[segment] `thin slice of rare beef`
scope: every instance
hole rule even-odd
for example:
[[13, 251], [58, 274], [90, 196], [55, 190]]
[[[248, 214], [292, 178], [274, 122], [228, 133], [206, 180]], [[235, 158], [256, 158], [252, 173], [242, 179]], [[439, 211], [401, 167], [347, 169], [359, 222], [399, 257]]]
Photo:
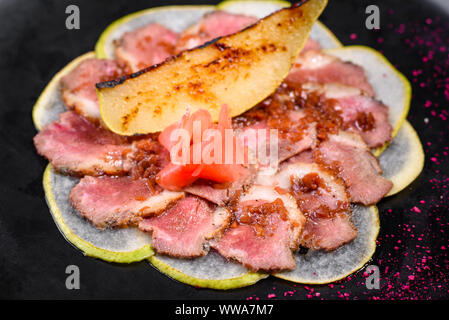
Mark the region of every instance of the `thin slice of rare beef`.
[[207, 200], [215, 204], [222, 206], [227, 204], [233, 197], [238, 196], [241, 191], [245, 189], [247, 185], [251, 183], [250, 181], [240, 180], [233, 183], [221, 184], [217, 184], [210, 181], [204, 180], [201, 179], [186, 187], [184, 191], [202, 198]]
[[219, 240], [211, 245], [225, 258], [238, 261], [252, 270], [272, 271], [294, 269], [296, 265], [292, 251], [298, 249], [300, 236], [305, 222], [305, 218], [297, 206], [295, 201], [290, 194], [277, 192], [273, 187], [265, 186], [254, 186], [243, 195], [234, 210], [235, 220]]
[[60, 114], [59, 120], [50, 124], [41, 130], [34, 138], [34, 143], [39, 154], [47, 158], [58, 171], [75, 175], [91, 175], [95, 176], [104, 174], [117, 175], [123, 174], [129, 171], [132, 165], [128, 159], [127, 155], [132, 149], [131, 145], [122, 137], [104, 129], [88, 121], [74, 111], [69, 111], [64, 113]]
[[[300, 162], [283, 165], [279, 173], [271, 177], [258, 177], [257, 183], [271, 185], [289, 192], [295, 197], [299, 208], [307, 218], [301, 238], [301, 245], [305, 247], [317, 250], [322, 249], [328, 251], [333, 250], [353, 240], [357, 235], [357, 231], [350, 219], [351, 215], [350, 200], [344, 182], [331, 171], [326, 169], [315, 163]], [[336, 230], [327, 230], [333, 226]]]
[[151, 23], [129, 32], [125, 32], [120, 38], [114, 42], [115, 48], [115, 55], [119, 62], [126, 64], [132, 72], [136, 72], [147, 67], [163, 62], [164, 60], [173, 55], [176, 43], [178, 39], [178, 34], [175, 32], [159, 24]]
[[224, 207], [219, 207], [215, 208], [208, 204], [206, 201], [194, 196], [189, 196], [180, 200], [167, 210], [158, 216], [145, 219], [139, 223], [139, 228], [144, 231], [152, 233], [152, 246], [158, 253], [176, 257], [188, 258], [206, 255], [209, 249], [208, 240], [212, 239], [221, 235], [222, 231], [228, 226], [231, 216], [230, 212]]
[[318, 161], [332, 168], [344, 180], [352, 202], [370, 205], [377, 203], [389, 192], [393, 185], [392, 182], [382, 177], [382, 170], [376, 157], [370, 151], [359, 135], [352, 133], [342, 131], [336, 135], [330, 135], [328, 140], [321, 143], [318, 149]]
[[228, 183], [216, 183], [210, 180], [200, 179], [196, 181], [192, 184], [184, 188], [183, 191], [200, 197], [220, 206], [224, 206], [231, 202], [235, 201], [235, 199], [240, 197], [241, 193], [248, 189], [253, 183], [256, 173], [255, 167], [250, 165], [242, 176], [236, 181]]
[[315, 159], [314, 157], [313, 150], [312, 149], [308, 149], [294, 156], [289, 158], [285, 161], [281, 163], [279, 169], [281, 170], [283, 169], [290, 164], [299, 163], [297, 162], [308, 163], [314, 163]]
[[344, 84], [350, 86], [356, 87], [364, 91], [370, 96], [374, 96], [375, 94], [373, 89], [367, 79], [363, 68], [349, 62], [345, 62], [336, 57], [332, 56], [321, 51], [312, 50], [308, 50], [300, 55], [295, 62], [286, 79], [286, 82], [293, 86], [300, 85], [307, 82], [328, 83], [335, 82]]
[[151, 185], [147, 179], [134, 179], [130, 177], [107, 177], [109, 176], [96, 177], [86, 176], [72, 189], [69, 197], [72, 205], [81, 215], [90, 221], [98, 228], [137, 226], [142, 219], [149, 216], [160, 213], [172, 203], [185, 196], [183, 192], [173, 192], [162, 190]]
[[307, 248], [314, 249], [314, 250], [323, 249], [326, 251], [332, 251], [351, 241], [356, 238], [358, 233], [357, 230], [351, 221], [350, 216], [338, 214], [333, 217], [324, 219], [313, 216], [307, 219], [302, 236], [301, 245]]
[[61, 95], [63, 100], [69, 109], [72, 109], [91, 121], [98, 123], [100, 120], [100, 113], [95, 85], [97, 83], [115, 79], [125, 74], [125, 72], [117, 62], [113, 60], [91, 58], [83, 61], [70, 72], [62, 78], [60, 83], [61, 89]]
[[276, 165], [289, 158], [305, 150], [312, 148], [316, 145], [317, 134], [316, 123], [305, 118], [307, 113], [293, 105], [291, 94], [287, 91], [285, 83], [278, 90], [265, 100], [255, 107], [243, 114], [233, 119], [233, 126], [236, 131], [239, 138], [248, 149], [250, 155], [258, 161], [261, 166]]
[[197, 23], [186, 29], [180, 36], [176, 48], [176, 52], [179, 52], [197, 47], [216, 38], [229, 35], [235, 33], [256, 22], [259, 20], [255, 17], [238, 14], [234, 14], [223, 11], [214, 11], [204, 15], [204, 17]]
[[324, 84], [312, 83], [306, 83], [301, 86], [302, 93], [307, 94], [316, 94], [328, 99], [333, 99], [335, 109], [341, 111], [341, 115], [344, 122], [347, 127], [346, 130], [352, 131], [360, 135], [370, 148], [374, 148], [382, 146], [392, 139], [392, 128], [388, 118], [389, 109], [381, 102], [368, 96], [360, 89], [355, 87], [351, 87], [336, 83], [328, 83]]
[[[301, 135], [297, 135], [300, 129], [295, 126], [299, 119], [303, 117], [302, 112], [288, 111], [295, 119], [290, 120], [292, 125], [281, 128], [272, 127], [268, 125], [269, 121], [262, 121], [244, 128], [238, 136], [243, 140], [244, 144], [250, 152], [258, 161], [262, 166], [266, 166], [273, 162], [279, 163], [303, 151], [315, 146], [316, 138], [316, 131], [315, 124], [311, 123], [307, 128], [303, 130]], [[290, 136], [289, 133], [295, 133], [296, 137]], [[269, 135], [274, 134], [276, 139]], [[276, 149], [272, 149], [273, 144]], [[277, 152], [272, 154], [272, 151]]]

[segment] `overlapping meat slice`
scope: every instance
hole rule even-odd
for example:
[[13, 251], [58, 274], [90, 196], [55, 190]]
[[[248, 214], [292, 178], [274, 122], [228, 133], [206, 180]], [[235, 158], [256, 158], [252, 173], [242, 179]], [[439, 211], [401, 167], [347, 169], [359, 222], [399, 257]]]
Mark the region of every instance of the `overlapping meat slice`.
[[258, 105], [240, 116], [233, 119], [233, 126], [238, 131], [239, 138], [243, 140], [244, 144], [259, 162], [264, 166], [277, 164], [305, 150], [315, 146], [317, 137], [316, 122], [307, 120], [305, 111], [295, 107], [294, 98], [286, 84], [282, 84], [274, 93]]
[[69, 109], [72, 109], [91, 121], [96, 122], [100, 122], [100, 113], [96, 91], [95, 84], [100, 82], [112, 80], [123, 75], [124, 71], [116, 61], [111, 60], [91, 58], [83, 61], [74, 69], [68, 74], [61, 79], [61, 94], [63, 100]]
[[34, 137], [34, 142], [39, 154], [46, 157], [58, 171], [78, 175], [100, 175], [105, 174], [118, 175], [128, 172], [131, 167], [131, 163], [126, 156], [132, 149], [130, 144], [123, 138], [88, 121], [73, 111], [69, 111], [61, 114], [59, 120], [48, 125]]
[[212, 245], [220, 254], [228, 259], [236, 260], [252, 270], [259, 270], [270, 271], [291, 269], [295, 268], [295, 262], [292, 251], [298, 248], [299, 240], [305, 219], [291, 195], [277, 192], [273, 187], [265, 186], [254, 186], [241, 197], [239, 203], [234, 210], [236, 219], [219, 240]]
[[176, 48], [176, 52], [180, 52], [189, 49], [197, 47], [216, 38], [228, 35], [235, 33], [256, 22], [259, 20], [255, 17], [238, 14], [234, 14], [223, 11], [214, 11], [204, 15], [204, 17], [197, 23], [186, 29], [180, 36]]
[[308, 50], [300, 55], [294, 64], [285, 81], [293, 86], [301, 85], [307, 82], [328, 83], [335, 82], [350, 86], [356, 87], [364, 91], [370, 96], [374, 96], [374, 91], [367, 79], [363, 68], [349, 62], [345, 62], [336, 57], [330, 55], [320, 51], [312, 50]]
[[355, 132], [360, 135], [370, 148], [380, 147], [392, 139], [392, 127], [389, 122], [388, 117], [388, 107], [383, 104], [379, 101], [368, 96], [360, 89], [355, 87], [351, 87], [335, 83], [317, 84], [319, 83], [304, 83], [301, 87], [304, 93], [313, 93], [322, 96], [326, 99], [332, 99], [335, 103], [334, 108], [340, 111], [344, 122], [348, 126], [348, 130]]
[[257, 182], [263, 184], [271, 185], [288, 191], [292, 193], [297, 201], [298, 206], [307, 218], [301, 238], [301, 245], [305, 247], [317, 250], [322, 249], [329, 251], [333, 250], [353, 240], [357, 235], [357, 231], [350, 220], [351, 212], [349, 195], [347, 194], [344, 182], [333, 174], [334, 173], [321, 167], [315, 163], [299, 162], [293, 163], [293, 162], [282, 167], [279, 173], [270, 177], [259, 176]]
[[[314, 147], [316, 140], [316, 129], [314, 123], [310, 124], [303, 130], [295, 126], [298, 120], [304, 116], [302, 112], [290, 111], [292, 125], [277, 129], [268, 125], [266, 121], [261, 121], [256, 124], [249, 126], [242, 130], [239, 136], [244, 142], [245, 145], [259, 161], [262, 165], [266, 166], [270, 164], [277, 164], [305, 150]], [[289, 135], [290, 132], [295, 133], [295, 137]], [[298, 134], [299, 131], [303, 131], [301, 135]], [[275, 138], [269, 135], [275, 135]]]
[[192, 184], [183, 189], [184, 191], [202, 198], [220, 206], [224, 206], [225, 205], [236, 197], [239, 197], [241, 193], [251, 185], [254, 179], [254, 169], [249, 169], [251, 170], [247, 170], [247, 174], [243, 176], [238, 180], [234, 182], [230, 183], [224, 183], [220, 184], [210, 181], [202, 179], [198, 180]]
[[288, 159], [280, 164], [280, 170], [284, 169], [284, 168], [290, 164], [298, 163], [299, 162], [308, 163], [312, 163], [315, 161], [313, 151], [312, 149], [308, 149]]
[[228, 226], [231, 216], [230, 212], [226, 208], [220, 207], [214, 208], [205, 201], [195, 196], [188, 196], [179, 201], [163, 213], [155, 217], [145, 219], [139, 223], [139, 228], [144, 231], [152, 233], [153, 242], [152, 243], [153, 248], [159, 253], [177, 257], [188, 258], [196, 257], [205, 255], [209, 249], [207, 241], [219, 235]]
[[160, 212], [173, 202], [183, 197], [185, 193], [179, 192], [164, 191], [149, 184], [147, 179], [134, 179], [130, 177], [107, 177], [109, 176], [96, 177], [86, 176], [71, 190], [70, 199], [72, 206], [77, 209], [80, 214], [94, 224], [97, 228], [136, 226], [143, 218]]
[[313, 217], [307, 219], [302, 237], [301, 243], [304, 247], [317, 250], [333, 251], [356, 238], [358, 233], [349, 216], [340, 214], [341, 215], [335, 215], [332, 219]]
[[114, 42], [115, 48], [115, 55], [118, 60], [128, 66], [132, 72], [136, 72], [147, 67], [157, 64], [163, 61], [174, 54], [175, 45], [178, 39], [178, 34], [163, 26], [155, 23], [149, 24], [129, 32], [124, 33], [120, 39]]
[[372, 154], [359, 135], [353, 133], [341, 132], [336, 135], [330, 135], [328, 140], [321, 143], [318, 150], [319, 154], [318, 160], [333, 168], [344, 181], [351, 198], [352, 202], [361, 203], [365, 205], [369, 205], [374, 204], [381, 200], [389, 191], [392, 187], [392, 182], [382, 177], [382, 170], [377, 159]]

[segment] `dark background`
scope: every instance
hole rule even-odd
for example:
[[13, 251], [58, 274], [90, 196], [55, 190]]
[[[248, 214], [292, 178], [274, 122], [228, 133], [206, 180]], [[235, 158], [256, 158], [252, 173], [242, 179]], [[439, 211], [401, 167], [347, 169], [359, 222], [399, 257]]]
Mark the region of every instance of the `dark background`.
[[[448, 13], [423, 0], [395, 1], [331, 0], [321, 19], [345, 45], [356, 44], [368, 45], [381, 51], [413, 84], [413, 97], [409, 120], [419, 133], [426, 153], [426, 166], [420, 177], [404, 191], [379, 203], [381, 226], [377, 250], [370, 263], [380, 266], [382, 287], [378, 290], [366, 290], [363, 271], [331, 285], [315, 286], [302, 286], [271, 277], [249, 287], [224, 292], [205, 289], [199, 289], [171, 280], [144, 262], [127, 265], [112, 264], [86, 257], [65, 240], [56, 227], [48, 211], [41, 182], [46, 161], [37, 155], [31, 140], [36, 133], [31, 117], [31, 109], [40, 93], [53, 75], [75, 57], [92, 50], [98, 37], [108, 24], [126, 14], [150, 7], [171, 4], [195, 4], [218, 3], [214, 1], [144, 1], [124, 0], [116, 1], [0, 0], [0, 166], [0, 298], [51, 299], [131, 298], [160, 299], [323, 299], [433, 299], [448, 298], [449, 206], [448, 193], [449, 179], [448, 160], [449, 40]], [[365, 7], [370, 4], [378, 4], [381, 14], [381, 30], [371, 32], [365, 28]], [[81, 12], [81, 30], [67, 30], [65, 26], [65, 7], [70, 4], [77, 4]], [[72, 263], [80, 268], [81, 290], [67, 290], [65, 286], [65, 268]]]

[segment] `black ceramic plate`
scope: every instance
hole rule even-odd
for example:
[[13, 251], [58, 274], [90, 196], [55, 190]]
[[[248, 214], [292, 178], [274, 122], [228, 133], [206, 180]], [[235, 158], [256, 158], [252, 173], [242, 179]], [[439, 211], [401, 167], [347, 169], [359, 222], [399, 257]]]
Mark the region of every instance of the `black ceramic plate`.
[[[226, 292], [195, 288], [170, 279], [143, 262], [124, 266], [85, 257], [62, 237], [49, 214], [42, 187], [42, 174], [47, 162], [37, 155], [31, 140], [36, 133], [31, 117], [31, 109], [38, 96], [52, 76], [72, 59], [93, 49], [98, 36], [109, 23], [126, 14], [152, 6], [175, 4], [199, 4], [198, 1], [123, 1], [0, 0], [0, 163], [2, 167], [0, 178], [0, 298], [127, 298], [168, 299], [374, 299], [449, 298], [449, 260], [449, 113], [449, 12], [426, 1], [389, 1], [331, 0], [321, 19], [345, 45], [358, 44], [370, 46], [379, 50], [411, 81], [413, 88], [412, 105], [408, 119], [418, 132], [426, 151], [426, 163], [424, 171], [406, 190], [379, 203], [381, 226], [376, 253], [369, 263], [378, 266], [381, 274], [380, 289], [366, 289], [363, 270], [337, 283], [321, 286], [302, 286], [271, 277], [251, 286]], [[374, 4], [380, 8], [381, 20], [380, 31], [370, 31], [365, 28], [366, 6]], [[81, 11], [81, 30], [65, 29], [66, 7], [71, 4], [78, 5]], [[80, 268], [81, 285], [79, 290], [67, 290], [65, 285], [67, 265], [76, 265]], [[217, 3], [211, 0], [200, 3]]]

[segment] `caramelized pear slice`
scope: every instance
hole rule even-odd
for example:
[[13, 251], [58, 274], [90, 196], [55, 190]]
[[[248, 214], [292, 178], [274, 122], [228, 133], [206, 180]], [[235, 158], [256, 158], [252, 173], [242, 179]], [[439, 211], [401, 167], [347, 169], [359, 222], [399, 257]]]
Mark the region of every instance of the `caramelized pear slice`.
[[182, 53], [158, 65], [153, 66], [126, 77], [113, 81], [97, 84], [98, 94], [102, 119], [112, 132], [124, 135], [141, 134], [160, 131], [170, 124], [180, 119], [188, 109], [192, 112], [202, 108], [207, 110], [211, 113], [213, 120], [217, 120], [221, 106], [226, 103], [229, 107], [231, 116], [236, 116], [251, 108], [270, 94], [277, 88], [289, 72], [290, 68], [306, 41], [313, 25], [326, 5], [327, 0], [309, 0], [278, 11], [238, 33], [221, 38], [208, 44]]

